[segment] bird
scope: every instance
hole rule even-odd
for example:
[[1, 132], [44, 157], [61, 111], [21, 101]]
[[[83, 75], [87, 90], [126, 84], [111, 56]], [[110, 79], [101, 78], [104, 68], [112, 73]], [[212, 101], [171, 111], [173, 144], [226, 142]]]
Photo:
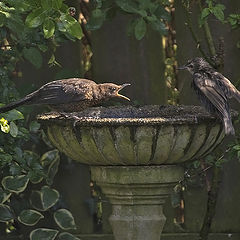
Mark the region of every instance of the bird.
[[191, 73], [193, 78], [192, 85], [200, 101], [205, 107], [208, 112], [213, 113], [220, 117], [223, 123], [226, 136], [227, 135], [235, 135], [235, 131], [232, 123], [229, 105], [229, 99], [233, 97], [240, 103], [240, 93], [234, 85], [224, 76], [219, 72], [216, 71], [205, 59], [200, 57], [197, 57], [191, 60], [190, 60], [183, 66], [178, 68], [178, 70], [187, 70]]
[[78, 78], [71, 78], [69, 79], [55, 80], [44, 85], [37, 90], [27, 95], [21, 99], [6, 105], [0, 108], [0, 113], [4, 113], [22, 105], [47, 105], [53, 110], [61, 112], [76, 112], [81, 111], [87, 108], [101, 103], [114, 97], [126, 99], [126, 100], [130, 101], [130, 99], [123, 95], [119, 94], [119, 91], [131, 84], [127, 83], [121, 85], [117, 85], [113, 83], [106, 83], [98, 84], [91, 80]]

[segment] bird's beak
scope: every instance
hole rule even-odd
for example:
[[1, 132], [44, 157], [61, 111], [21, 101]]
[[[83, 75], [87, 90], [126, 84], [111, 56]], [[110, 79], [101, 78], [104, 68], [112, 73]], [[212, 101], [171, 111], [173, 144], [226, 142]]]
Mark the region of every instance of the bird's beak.
[[181, 66], [176, 69], [178, 70], [184, 70], [188, 68], [184, 65], [185, 66]]
[[127, 97], [123, 95], [119, 94], [119, 91], [126, 87], [126, 86], [130, 86], [132, 84], [126, 83], [124, 85], [123, 83], [117, 92], [117, 97], [119, 97], [127, 100], [129, 101], [131, 100]]

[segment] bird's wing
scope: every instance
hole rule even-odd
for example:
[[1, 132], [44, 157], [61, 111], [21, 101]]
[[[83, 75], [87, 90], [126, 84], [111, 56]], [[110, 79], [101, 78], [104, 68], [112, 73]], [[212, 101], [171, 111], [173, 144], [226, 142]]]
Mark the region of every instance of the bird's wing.
[[221, 87], [228, 98], [232, 98], [233, 96], [239, 103], [240, 101], [240, 93], [236, 87], [225, 77], [220, 73], [218, 72], [214, 72], [214, 77], [217, 79], [218, 83]]
[[200, 74], [195, 74], [194, 76], [194, 80], [193, 80], [195, 84], [199, 89], [205, 96], [218, 110], [223, 116], [228, 116], [229, 112], [228, 108], [229, 109], [226, 96], [223, 90], [218, 86], [217, 82], [211, 79], [205, 75], [204, 77]]
[[91, 99], [91, 91], [92, 85], [96, 85], [96, 83], [90, 80], [84, 79], [78, 79], [74, 78], [76, 79], [71, 79], [57, 80], [49, 83], [43, 86], [38, 90], [30, 94], [31, 95], [33, 100], [32, 103], [35, 102], [38, 104], [53, 104], [53, 105], [57, 104], [61, 104], [80, 101], [85, 100]]

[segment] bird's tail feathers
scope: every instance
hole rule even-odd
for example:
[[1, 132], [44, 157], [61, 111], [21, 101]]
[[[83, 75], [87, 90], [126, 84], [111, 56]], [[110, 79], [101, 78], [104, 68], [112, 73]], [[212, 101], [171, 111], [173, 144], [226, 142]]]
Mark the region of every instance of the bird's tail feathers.
[[228, 118], [223, 118], [223, 120], [225, 132], [226, 135], [235, 135], [235, 132], [234, 128], [232, 124], [231, 118], [227, 117]]
[[3, 113], [11, 110], [21, 105], [27, 104], [30, 99], [31, 101], [32, 96], [31, 95], [27, 95], [27, 96], [19, 100], [6, 105], [2, 107], [0, 107], [0, 113]]

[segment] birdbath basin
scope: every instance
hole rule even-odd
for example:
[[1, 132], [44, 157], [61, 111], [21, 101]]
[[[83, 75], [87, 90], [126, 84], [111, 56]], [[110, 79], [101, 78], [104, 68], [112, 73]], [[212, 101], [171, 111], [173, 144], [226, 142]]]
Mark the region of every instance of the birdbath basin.
[[221, 122], [206, 112], [203, 108], [196, 106], [148, 106], [139, 107], [126, 106], [105, 108], [101, 107], [91, 108], [78, 113], [50, 113], [39, 116], [39, 121], [45, 126], [49, 139], [57, 148], [71, 158], [79, 162], [90, 165], [92, 178], [100, 187], [112, 205], [112, 214], [109, 219], [113, 230], [115, 240], [159, 240], [166, 219], [163, 213], [162, 208], [165, 200], [178, 182], [182, 180], [184, 172], [181, 163], [194, 159], [200, 158], [211, 152], [223, 140], [224, 132]]

